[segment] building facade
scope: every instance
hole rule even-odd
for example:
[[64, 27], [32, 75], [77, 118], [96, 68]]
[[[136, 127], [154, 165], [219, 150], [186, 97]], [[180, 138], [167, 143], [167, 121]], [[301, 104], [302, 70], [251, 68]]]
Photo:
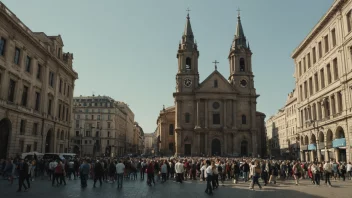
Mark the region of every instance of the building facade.
[[297, 141], [297, 117], [296, 119], [297, 111], [296, 113], [297, 95], [296, 97], [297, 92], [295, 90], [287, 95], [288, 97], [284, 107], [279, 109], [278, 113], [270, 117], [266, 122], [268, 153], [270, 156], [274, 156], [278, 158], [291, 159], [295, 159], [299, 158], [299, 144]]
[[339, 161], [351, 160], [351, 137], [352, 123], [351, 114], [349, 110], [352, 106], [351, 101], [352, 74], [351, 70], [352, 66], [351, 60], [352, 32], [352, 18], [351, 11], [352, 1], [346, 0], [336, 0], [327, 12], [309, 34], [293, 52], [292, 57], [295, 63], [295, 70], [296, 88], [298, 91], [298, 101], [297, 105], [298, 117], [298, 127], [301, 155], [301, 159], [305, 161], [335, 159]]
[[145, 133], [144, 136], [144, 152], [142, 153], [147, 154], [152, 154], [153, 149], [154, 133]]
[[157, 120], [157, 140], [158, 148], [161, 154], [192, 155], [212, 155], [263, 156], [266, 150], [266, 144], [264, 120], [265, 114], [256, 111], [257, 95], [255, 90], [251, 59], [252, 53], [245, 37], [241, 23], [240, 16], [238, 18], [237, 30], [228, 55], [230, 75], [227, 79], [217, 71], [217, 65], [215, 60], [215, 69], [203, 82], [199, 82], [198, 61], [199, 54], [191, 26], [189, 14], [188, 14], [183, 35], [177, 52], [178, 66], [178, 70], [176, 76], [176, 91], [173, 95], [175, 100], [175, 106], [162, 110]]
[[33, 32], [24, 24], [0, 1], [0, 117], [0, 158], [9, 157], [13, 157], [24, 152], [69, 152], [70, 148], [69, 133], [71, 129], [71, 122], [72, 100], [75, 80], [79, 77], [72, 67], [73, 53], [63, 53], [63, 41], [60, 35], [56, 36], [48, 36], [42, 32]]

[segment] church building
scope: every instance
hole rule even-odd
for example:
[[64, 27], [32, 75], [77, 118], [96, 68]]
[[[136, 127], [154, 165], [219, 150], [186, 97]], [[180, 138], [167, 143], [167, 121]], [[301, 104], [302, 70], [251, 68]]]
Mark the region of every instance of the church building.
[[230, 73], [227, 80], [217, 69], [215, 60], [215, 70], [202, 82], [199, 81], [198, 63], [199, 53], [191, 26], [189, 14], [188, 14], [183, 35], [177, 51], [178, 70], [176, 76], [176, 92], [172, 94], [174, 95], [175, 105], [161, 110], [157, 122], [157, 128], [156, 132], [157, 142], [157, 149], [159, 153], [164, 155], [197, 156], [203, 155], [214, 156], [264, 156], [266, 152], [266, 138], [264, 120], [266, 115], [256, 111], [257, 98], [259, 97], [254, 86], [254, 76], [252, 70], [251, 58], [252, 53], [246, 40], [239, 15], [236, 33], [228, 55]]

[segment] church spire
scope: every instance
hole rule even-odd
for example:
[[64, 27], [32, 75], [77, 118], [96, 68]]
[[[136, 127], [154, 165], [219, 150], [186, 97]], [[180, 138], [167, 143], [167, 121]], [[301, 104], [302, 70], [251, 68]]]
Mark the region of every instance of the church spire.
[[238, 8], [238, 20], [237, 24], [236, 33], [232, 45], [231, 49], [241, 48], [247, 48], [246, 41], [246, 37], [245, 37], [241, 22], [240, 14], [240, 10]]
[[194, 37], [193, 32], [191, 26], [189, 14], [190, 10], [189, 8], [185, 11], [189, 12], [187, 14], [186, 20], [187, 18], [186, 23], [184, 31], [182, 38], [182, 43], [183, 43], [186, 44], [184, 43], [194, 44]]

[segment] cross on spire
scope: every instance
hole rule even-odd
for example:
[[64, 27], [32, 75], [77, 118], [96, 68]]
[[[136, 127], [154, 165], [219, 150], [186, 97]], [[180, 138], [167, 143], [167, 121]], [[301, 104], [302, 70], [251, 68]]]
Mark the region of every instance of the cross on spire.
[[240, 10], [241, 12], [240, 8], [237, 9], [238, 15], [239, 18], [240, 16]]
[[191, 18], [189, 16], [189, 12], [192, 11], [188, 8], [186, 9], [187, 13], [187, 19]]
[[220, 63], [216, 60], [213, 62], [211, 62], [215, 64], [215, 70], [217, 70], [217, 63]]

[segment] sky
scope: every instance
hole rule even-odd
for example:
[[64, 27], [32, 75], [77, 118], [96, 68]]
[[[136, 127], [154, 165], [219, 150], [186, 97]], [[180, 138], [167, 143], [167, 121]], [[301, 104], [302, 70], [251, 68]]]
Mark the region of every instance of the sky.
[[75, 83], [74, 96], [108, 95], [116, 100], [128, 103], [135, 115], [135, 119], [143, 129], [145, 133], [151, 133], [155, 131], [157, 118], [163, 105], [170, 106], [174, 104], [173, 94], [176, 84], [175, 77], [177, 70], [177, 63], [176, 54], [186, 21], [187, 9], [189, 7], [192, 29], [200, 51], [199, 64], [200, 81], [204, 80], [214, 69], [213, 60], [219, 61], [218, 69], [226, 79], [229, 75], [229, 64], [227, 58], [235, 32], [237, 21], [237, 11], [240, 7], [243, 30], [252, 50], [252, 65], [256, 92], [261, 95], [257, 100], [257, 110], [266, 114], [267, 118], [276, 113], [285, 103], [288, 93], [294, 89], [295, 79], [293, 78], [294, 64], [291, 53], [308, 34], [333, 3], [333, 0], [222, 0], [215, 1], [211, 0], [102, 0], [2, 0], [4, 4], [34, 32], [44, 32], [48, 35], [61, 35], [64, 43], [63, 52], [70, 52], [74, 54], [73, 68], [78, 74], [79, 78]]

